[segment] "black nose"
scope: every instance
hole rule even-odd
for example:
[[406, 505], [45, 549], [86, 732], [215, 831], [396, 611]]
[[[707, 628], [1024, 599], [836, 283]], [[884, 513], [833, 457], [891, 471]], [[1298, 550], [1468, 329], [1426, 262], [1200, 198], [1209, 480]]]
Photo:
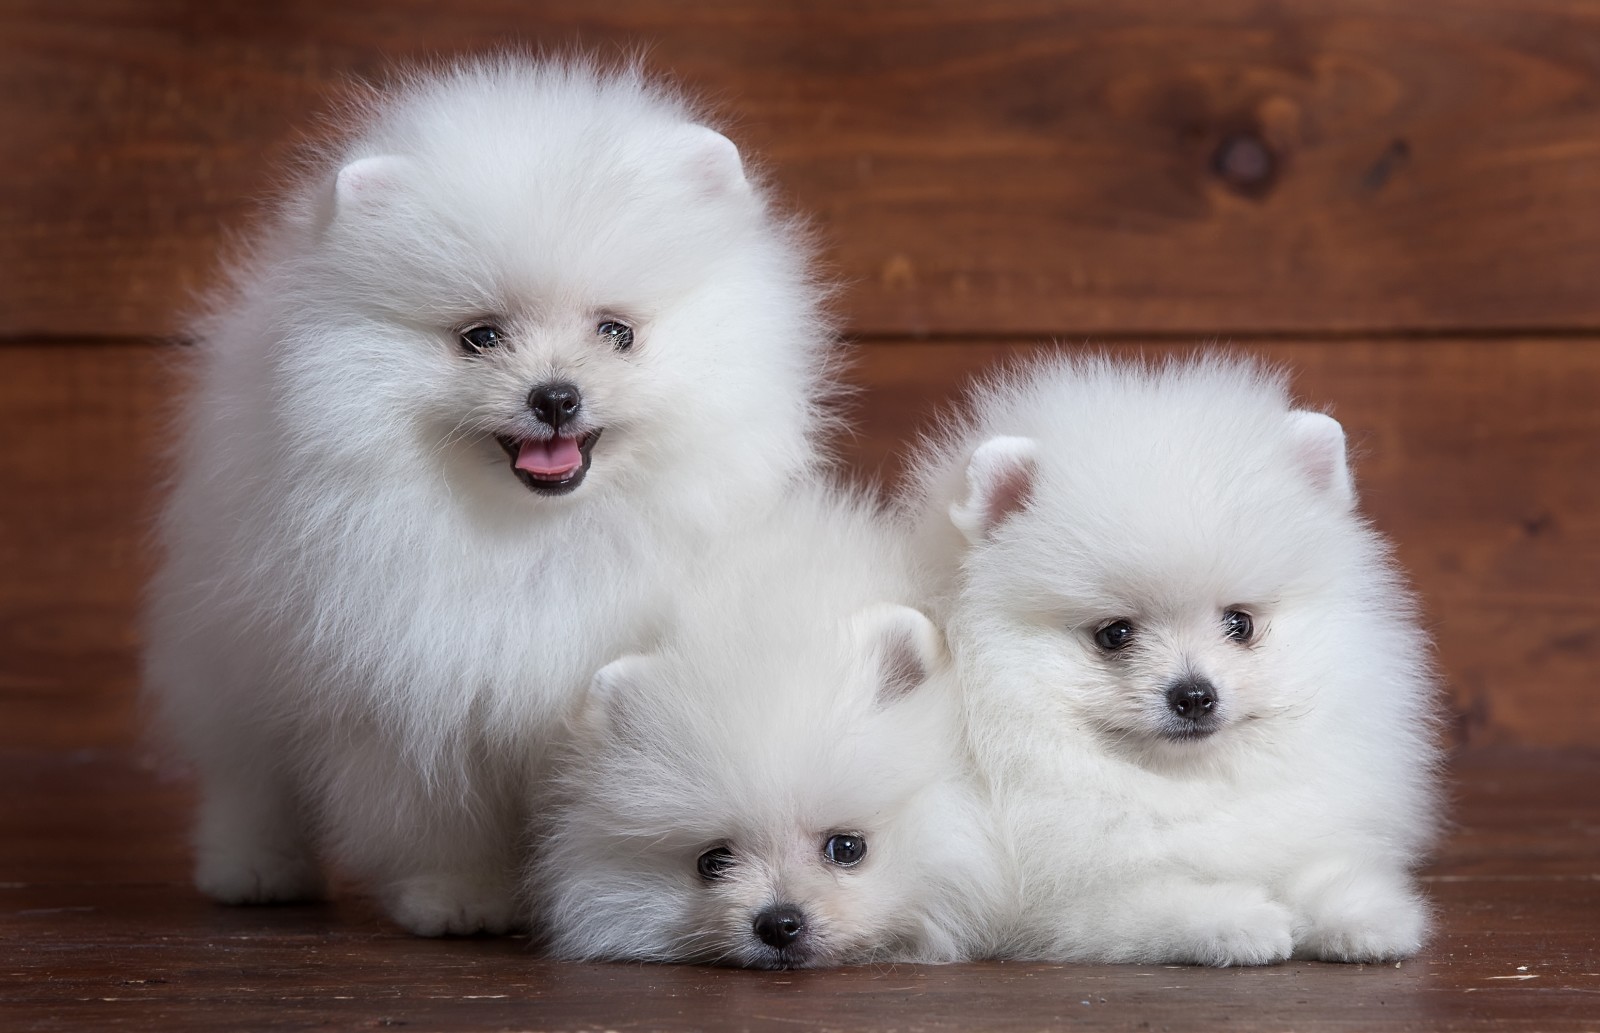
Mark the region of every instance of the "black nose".
[[1168, 689], [1166, 698], [1170, 710], [1180, 718], [1196, 722], [1204, 720], [1214, 713], [1218, 700], [1218, 692], [1208, 680], [1202, 677], [1189, 677], [1174, 683]]
[[805, 916], [801, 910], [789, 904], [780, 904], [762, 911], [754, 920], [753, 927], [756, 934], [763, 942], [775, 948], [791, 947], [805, 932]]
[[554, 429], [558, 429], [575, 416], [582, 404], [581, 394], [576, 385], [566, 382], [540, 384], [529, 393], [528, 405], [537, 418]]

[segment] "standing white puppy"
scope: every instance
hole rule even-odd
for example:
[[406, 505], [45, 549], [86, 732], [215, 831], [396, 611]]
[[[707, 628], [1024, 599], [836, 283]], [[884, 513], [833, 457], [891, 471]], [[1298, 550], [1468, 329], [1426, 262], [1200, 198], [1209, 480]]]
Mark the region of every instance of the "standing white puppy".
[[321, 894], [323, 851], [378, 891], [396, 920], [420, 935], [506, 930], [511, 920], [528, 757], [537, 759], [596, 668], [625, 650], [642, 647], [707, 544], [766, 508], [790, 479], [813, 464], [827, 337], [796, 231], [775, 214], [730, 141], [706, 126], [684, 101], [632, 71], [609, 73], [581, 63], [502, 58], [416, 79], [367, 103], [350, 138], [309, 172], [198, 328], [196, 382], [177, 454], [177, 478], [160, 531], [166, 559], [152, 587], [146, 674], [166, 722], [201, 775], [197, 884], [217, 899], [237, 903], [301, 899]]
[[1093, 359], [1049, 361], [974, 391], [964, 422], [930, 450], [920, 483], [921, 538], [949, 572], [949, 631], [959, 662], [972, 738], [1022, 866], [1022, 885], [1005, 930], [1017, 956], [1094, 961], [1259, 964], [1300, 956], [1353, 962], [1407, 956], [1423, 942], [1427, 913], [1409, 874], [1436, 830], [1435, 693], [1428, 644], [1386, 545], [1356, 511], [1342, 428], [1328, 416], [1293, 408], [1281, 378], [1245, 361], [1204, 360], [1151, 367]]
[[709, 962], [766, 968], [797, 968], [877, 961], [948, 962], [986, 954], [988, 917], [1004, 898], [1008, 873], [960, 735], [959, 711], [942, 637], [925, 615], [905, 603], [926, 593], [903, 536], [865, 503], [808, 490], [796, 493], [769, 522], [726, 544], [716, 570], [684, 592], [680, 624], [654, 652], [620, 658], [599, 671], [560, 771], [561, 799], [529, 880], [539, 927], [557, 957]]

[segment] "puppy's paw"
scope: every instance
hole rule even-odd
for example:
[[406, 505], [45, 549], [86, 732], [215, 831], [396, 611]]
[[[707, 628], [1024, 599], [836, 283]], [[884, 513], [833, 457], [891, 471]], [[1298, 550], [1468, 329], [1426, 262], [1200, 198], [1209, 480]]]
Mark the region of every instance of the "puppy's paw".
[[485, 933], [498, 935], [510, 932], [515, 926], [516, 907], [512, 886], [504, 879], [445, 875], [427, 875], [407, 878], [395, 883], [387, 895], [387, 907], [392, 918], [413, 934], [428, 937]]
[[1188, 932], [1192, 956], [1183, 960], [1210, 966], [1255, 966], [1279, 963], [1289, 958], [1293, 947], [1293, 916], [1288, 909], [1266, 897], [1264, 893], [1253, 889], [1229, 899], [1218, 899], [1202, 912], [1191, 915]]
[[209, 848], [201, 851], [195, 871], [195, 884], [200, 891], [222, 903], [233, 905], [275, 904], [322, 900], [326, 894], [326, 882], [315, 859], [306, 851], [291, 848], [246, 850]]
[[1428, 927], [1428, 908], [1410, 888], [1406, 879], [1400, 873], [1352, 869], [1300, 879], [1297, 887], [1296, 906], [1299, 913], [1295, 931], [1295, 957], [1341, 962], [1366, 962], [1389, 961], [1413, 956], [1421, 949]]
[[1295, 957], [1346, 963], [1393, 961], [1413, 956], [1421, 950], [1427, 929], [1427, 918], [1422, 908], [1365, 916], [1345, 915], [1340, 921], [1309, 928], [1297, 935]]

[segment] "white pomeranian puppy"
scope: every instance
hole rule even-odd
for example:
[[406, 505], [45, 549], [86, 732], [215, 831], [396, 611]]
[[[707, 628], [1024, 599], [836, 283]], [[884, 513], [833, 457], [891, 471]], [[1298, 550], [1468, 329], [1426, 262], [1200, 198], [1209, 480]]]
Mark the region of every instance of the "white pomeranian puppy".
[[553, 953], [562, 958], [708, 962], [760, 968], [797, 968], [875, 961], [944, 962], [986, 954], [981, 936], [1006, 893], [995, 833], [962, 747], [956, 696], [941, 635], [923, 613], [904, 604], [925, 594], [901, 534], [863, 502], [812, 492], [796, 495], [770, 523], [728, 545], [713, 574], [685, 587], [680, 624], [653, 653], [623, 657], [600, 669], [559, 770], [559, 804], [528, 881], [536, 920]]
[[197, 380], [176, 457], [177, 477], [160, 532], [166, 558], [152, 589], [146, 674], [166, 722], [200, 772], [197, 885], [220, 901], [265, 902], [315, 897], [324, 890], [318, 855], [326, 854], [378, 892], [396, 921], [422, 935], [506, 930], [513, 920], [527, 774], [600, 665], [649, 641], [707, 545], [770, 505], [794, 476], [813, 467], [829, 337], [796, 228], [775, 213], [730, 140], [707, 127], [685, 101], [634, 71], [504, 57], [414, 79], [366, 104], [351, 137], [313, 168], [198, 329]]
[[1263, 964], [1298, 956], [1349, 962], [1404, 957], [1420, 949], [1428, 914], [1410, 876], [1436, 829], [1435, 693], [1428, 643], [1385, 543], [1357, 513], [1342, 428], [1329, 416], [1293, 408], [1282, 377], [1245, 360], [1211, 359], [1146, 366], [1099, 359], [1057, 359], [997, 380], [973, 393], [965, 420], [929, 449], [916, 494], [923, 543], [949, 572], [948, 630], [959, 666], [972, 740], [1021, 868], [1021, 887], [1004, 932], [1011, 956], [1083, 961]]

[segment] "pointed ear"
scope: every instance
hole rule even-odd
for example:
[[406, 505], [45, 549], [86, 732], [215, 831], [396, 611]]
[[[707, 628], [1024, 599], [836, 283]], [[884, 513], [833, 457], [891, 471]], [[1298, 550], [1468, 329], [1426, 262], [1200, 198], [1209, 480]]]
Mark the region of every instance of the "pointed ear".
[[952, 504], [949, 510], [950, 519], [971, 544], [976, 545], [987, 539], [1001, 522], [1025, 505], [1031, 493], [1036, 469], [1036, 443], [1030, 438], [999, 436], [990, 439], [979, 446], [967, 463], [965, 496]]
[[356, 213], [381, 209], [395, 202], [405, 192], [412, 169], [409, 160], [398, 156], [385, 155], [356, 159], [339, 170], [334, 182], [334, 217], [339, 218]]
[[853, 617], [854, 634], [860, 646], [874, 658], [878, 669], [877, 703], [886, 706], [905, 696], [922, 684], [945, 662], [945, 648], [942, 634], [925, 614], [911, 607], [884, 603], [868, 607]]
[[625, 728], [634, 698], [649, 691], [658, 662], [655, 656], [639, 654], [628, 654], [609, 663], [594, 674], [583, 708], [582, 720], [591, 730], [616, 733]]
[[707, 127], [699, 125], [689, 125], [680, 130], [680, 143], [686, 167], [694, 181], [709, 195], [716, 196], [748, 193], [749, 189], [740, 154], [735, 144], [725, 136]]
[[1345, 434], [1340, 424], [1327, 414], [1297, 410], [1289, 413], [1290, 429], [1295, 455], [1303, 472], [1318, 490], [1329, 494], [1348, 508], [1354, 505], [1354, 492], [1347, 459]]

